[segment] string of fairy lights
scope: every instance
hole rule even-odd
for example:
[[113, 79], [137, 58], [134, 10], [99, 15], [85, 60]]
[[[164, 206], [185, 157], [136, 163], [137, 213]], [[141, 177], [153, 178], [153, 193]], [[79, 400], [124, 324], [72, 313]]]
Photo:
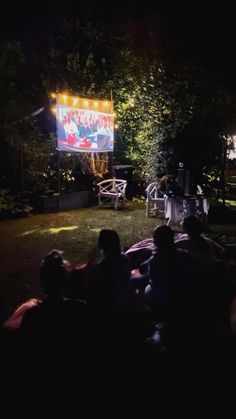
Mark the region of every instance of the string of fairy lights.
[[[111, 114], [115, 119], [116, 115], [116, 114], [113, 110], [113, 103], [112, 101], [104, 100], [105, 101], [94, 99], [86, 99], [68, 95], [69, 94], [61, 93], [52, 93], [51, 92], [50, 97], [58, 102], [56, 103], [61, 105], [68, 106], [77, 107], [85, 109], [90, 109], [92, 108], [93, 110]], [[56, 106], [52, 106], [51, 109], [52, 113], [56, 114], [57, 110]], [[118, 127], [118, 123], [114, 123], [114, 128], [117, 129]]]

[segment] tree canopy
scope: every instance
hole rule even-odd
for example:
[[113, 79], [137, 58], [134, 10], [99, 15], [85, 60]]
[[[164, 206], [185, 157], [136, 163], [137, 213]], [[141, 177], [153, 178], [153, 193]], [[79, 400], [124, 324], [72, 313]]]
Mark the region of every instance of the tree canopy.
[[[115, 109], [115, 145], [114, 158], [118, 161], [132, 163], [139, 184], [146, 184], [165, 171], [169, 163], [176, 166], [181, 160], [197, 179], [214, 170], [219, 170], [221, 158], [221, 138], [234, 132], [235, 98], [223, 85], [198, 62], [182, 60], [178, 61], [173, 52], [172, 46], [168, 44], [154, 22], [143, 20], [141, 26], [140, 18], [135, 22], [126, 22], [123, 28], [113, 27], [107, 22], [80, 17], [57, 19], [40, 44], [35, 33], [19, 40], [3, 39], [0, 45], [1, 114], [0, 121], [1, 171], [1, 185], [16, 189], [20, 187], [19, 176], [20, 171], [24, 170], [24, 187], [31, 190], [40, 190], [54, 187], [56, 174], [55, 165], [55, 124], [54, 117], [50, 112], [50, 92], [58, 90], [85, 97], [109, 98], [112, 92]], [[71, 170], [79, 164], [83, 164], [81, 156], [73, 157], [64, 155], [63, 160], [67, 169]], [[41, 116], [31, 117], [32, 112], [41, 106], [45, 107]], [[71, 164], [71, 169], [66, 162], [69, 157]], [[71, 185], [74, 177], [71, 172]], [[88, 161], [88, 155], [84, 161]]]

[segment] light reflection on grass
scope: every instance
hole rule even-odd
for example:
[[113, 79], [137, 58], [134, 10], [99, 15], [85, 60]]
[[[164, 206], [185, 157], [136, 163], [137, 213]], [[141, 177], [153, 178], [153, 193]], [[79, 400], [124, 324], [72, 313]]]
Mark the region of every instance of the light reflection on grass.
[[78, 229], [78, 225], [72, 225], [74, 226], [60, 227], [52, 227], [41, 229], [34, 229], [26, 231], [21, 234], [23, 236], [27, 236], [35, 234], [39, 234], [41, 235], [48, 234], [52, 235], [53, 234], [57, 234], [66, 231], [72, 231]]
[[101, 228], [90, 228], [91, 231], [95, 233], [99, 233], [101, 230]]
[[[230, 200], [226, 199], [225, 202], [225, 204], [233, 209], [235, 209], [236, 207], [236, 200]], [[221, 199], [218, 200], [222, 203], [224, 201]]]

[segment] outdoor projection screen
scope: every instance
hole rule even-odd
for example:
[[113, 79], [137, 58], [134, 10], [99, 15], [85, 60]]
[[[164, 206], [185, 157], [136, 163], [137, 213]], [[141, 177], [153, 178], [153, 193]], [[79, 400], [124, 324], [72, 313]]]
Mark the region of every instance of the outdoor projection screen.
[[57, 128], [57, 147], [59, 151], [78, 152], [112, 152], [114, 145], [113, 112], [113, 105], [112, 101], [91, 100], [59, 94], [57, 96], [56, 114]]

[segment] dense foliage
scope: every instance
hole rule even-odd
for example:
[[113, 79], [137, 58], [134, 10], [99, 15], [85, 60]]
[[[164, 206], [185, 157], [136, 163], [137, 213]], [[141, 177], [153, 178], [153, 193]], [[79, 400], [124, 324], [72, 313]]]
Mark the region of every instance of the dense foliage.
[[[31, 28], [32, 36], [18, 40], [3, 39], [0, 45], [1, 50], [0, 55], [1, 116], [0, 121], [0, 186], [13, 190], [28, 190], [38, 192], [57, 189], [57, 162], [55, 132], [55, 117], [50, 111], [51, 104], [50, 93], [57, 90], [87, 97], [108, 98], [113, 95], [116, 115], [115, 144], [114, 157], [116, 161], [132, 164], [136, 181], [141, 187], [166, 171], [168, 167], [176, 168], [179, 162], [183, 162], [194, 178], [202, 183], [220, 178], [222, 154], [222, 138], [232, 133], [234, 129], [235, 101], [222, 86], [197, 63], [189, 62], [178, 62], [172, 56], [171, 48], [163, 42], [151, 22], [144, 43], [142, 34], [137, 33], [138, 24], [132, 28], [112, 29], [98, 21], [94, 22], [77, 18], [59, 19], [51, 29], [43, 43], [38, 44], [36, 35]], [[64, 189], [76, 188], [78, 173], [91, 176], [92, 170], [89, 155], [68, 155], [64, 153], [61, 157], [61, 183]], [[45, 108], [39, 116], [32, 116], [33, 112], [42, 106]]]

